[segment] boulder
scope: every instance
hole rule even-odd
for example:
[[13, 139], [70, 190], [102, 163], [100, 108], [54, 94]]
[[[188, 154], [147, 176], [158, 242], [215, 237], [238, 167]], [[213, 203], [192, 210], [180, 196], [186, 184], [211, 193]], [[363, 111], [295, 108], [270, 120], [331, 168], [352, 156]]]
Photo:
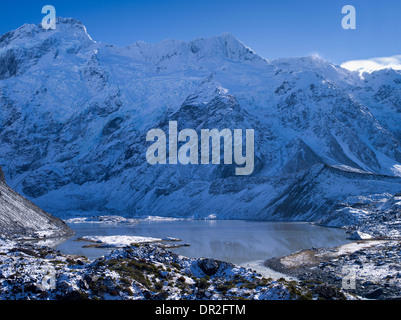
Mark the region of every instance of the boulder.
[[220, 261], [219, 261], [212, 259], [202, 259], [199, 264], [199, 266], [204, 273], [208, 276], [211, 276], [215, 274], [218, 270], [220, 266]]
[[348, 239], [353, 240], [368, 240], [374, 238], [370, 235], [359, 231], [354, 231], [350, 236]]

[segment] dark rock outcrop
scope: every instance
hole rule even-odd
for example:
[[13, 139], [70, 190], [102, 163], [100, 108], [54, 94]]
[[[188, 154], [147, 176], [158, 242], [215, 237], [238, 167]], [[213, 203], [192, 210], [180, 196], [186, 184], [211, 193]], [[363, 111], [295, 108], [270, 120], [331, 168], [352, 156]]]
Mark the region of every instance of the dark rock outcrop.
[[4, 173], [1, 167], [0, 168], [0, 183], [5, 183], [5, 178]]
[[199, 266], [204, 273], [209, 276], [211, 276], [215, 274], [219, 269], [220, 265], [220, 261], [219, 261], [212, 259], [202, 259], [199, 264]]

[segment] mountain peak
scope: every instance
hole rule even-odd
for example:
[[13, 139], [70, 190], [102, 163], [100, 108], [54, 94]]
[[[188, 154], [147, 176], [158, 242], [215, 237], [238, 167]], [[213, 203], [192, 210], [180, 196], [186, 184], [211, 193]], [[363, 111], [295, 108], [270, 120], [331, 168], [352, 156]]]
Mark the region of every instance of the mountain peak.
[[256, 54], [233, 35], [229, 33], [223, 33], [223, 34], [206, 38], [200, 37], [190, 41], [186, 41], [169, 39], [156, 43], [150, 44], [143, 41], [138, 41], [126, 48], [129, 55], [138, 59], [161, 64], [167, 63], [171, 64], [175, 59], [184, 62], [190, 63], [202, 60], [203, 61], [216, 62], [224, 60], [239, 61], [265, 61], [261, 57]]
[[53, 29], [45, 30], [41, 27], [41, 23], [37, 26], [41, 31], [50, 35], [51, 36], [55, 36], [57, 33], [63, 37], [70, 38], [74, 38], [85, 41], [91, 40], [89, 41], [93, 41], [87, 32], [86, 28], [82, 22], [73, 18], [56, 17], [56, 29], [52, 30]]
[[232, 60], [253, 60], [259, 58], [261, 58], [255, 54], [253, 50], [243, 44], [240, 40], [230, 33], [227, 32], [220, 35], [207, 38], [198, 38], [191, 41], [189, 43], [191, 46], [191, 51], [194, 53], [202, 52], [208, 54], [217, 54], [219, 53]]
[[76, 40], [84, 42], [93, 41], [87, 32], [85, 26], [78, 20], [71, 18], [56, 17], [56, 29], [49, 29], [47, 30], [43, 29], [41, 23], [37, 25], [33, 24], [25, 24], [14, 30], [8, 32], [0, 37], [0, 48], [11, 45], [16, 45], [24, 47], [29, 47], [31, 43], [42, 42], [50, 38], [61, 38], [71, 40]]

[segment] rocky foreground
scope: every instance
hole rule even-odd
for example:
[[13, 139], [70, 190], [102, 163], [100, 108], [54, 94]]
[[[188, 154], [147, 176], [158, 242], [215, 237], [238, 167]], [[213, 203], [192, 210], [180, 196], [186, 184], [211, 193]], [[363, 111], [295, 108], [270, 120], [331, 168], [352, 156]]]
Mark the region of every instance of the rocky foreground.
[[153, 245], [134, 245], [113, 251], [109, 254], [94, 261], [89, 261], [84, 257], [65, 255], [47, 247], [36, 246], [31, 244], [20, 244], [7, 240], [0, 240], [0, 300], [19, 299], [70, 299], [117, 299], [126, 300], [149, 299], [228, 300], [244, 299], [263, 300], [336, 299], [352, 299], [353, 296], [343, 291], [316, 281], [304, 281], [298, 282], [281, 279], [276, 281], [264, 278], [254, 271], [225, 262], [209, 259], [191, 259], [180, 256]]
[[344, 214], [337, 217], [343, 217], [348, 214], [359, 217], [356, 221], [342, 226], [345, 229], [349, 229], [350, 237], [354, 242], [333, 248], [314, 248], [294, 253], [288, 256], [270, 259], [264, 263], [269, 268], [295, 277], [300, 280], [307, 279], [313, 281], [320, 281], [336, 288], [346, 288], [345, 291], [367, 299], [401, 299], [401, 192], [384, 200], [380, 197], [372, 202], [372, 198], [359, 197], [352, 207], [339, 209]]
[[382, 300], [387, 299], [401, 299], [401, 240], [365, 240], [350, 243], [334, 248], [314, 248], [297, 252], [288, 256], [275, 258], [266, 261], [265, 265], [275, 270], [295, 277], [301, 280], [306, 279], [313, 282], [318, 281], [337, 288], [343, 288], [346, 292], [356, 295], [361, 298]]

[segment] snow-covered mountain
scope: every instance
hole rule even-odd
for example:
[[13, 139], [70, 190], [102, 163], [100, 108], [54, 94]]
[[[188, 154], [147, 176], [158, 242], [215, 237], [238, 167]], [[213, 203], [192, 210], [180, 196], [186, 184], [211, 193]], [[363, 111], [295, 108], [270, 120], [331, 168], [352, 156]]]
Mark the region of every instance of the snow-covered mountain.
[[342, 63], [341, 66], [346, 69], [353, 71], [359, 71], [362, 76], [364, 72], [368, 73], [372, 73], [373, 71], [377, 71], [385, 69], [401, 70], [401, 55], [397, 55], [395, 56], [385, 57], [381, 57], [364, 60], [353, 60]]
[[[190, 41], [167, 40], [156, 44], [137, 42], [124, 48], [93, 41], [82, 24], [74, 19], [58, 18], [56, 30], [44, 30], [39, 26], [25, 25], [2, 36], [0, 42], [0, 163], [4, 168], [10, 185], [48, 211], [61, 213], [102, 211], [131, 215], [167, 215], [171, 216], [233, 218], [320, 221], [340, 225], [358, 218], [349, 208], [362, 197], [377, 201], [389, 198], [401, 189], [401, 71], [382, 70], [360, 77], [358, 71], [353, 72], [315, 57], [282, 59], [270, 61], [262, 58], [230, 34]], [[255, 170], [251, 176], [235, 176], [235, 165], [149, 165], [146, 160], [146, 132], [152, 128], [160, 128], [168, 132], [168, 121], [177, 121], [180, 129], [255, 129]]]

